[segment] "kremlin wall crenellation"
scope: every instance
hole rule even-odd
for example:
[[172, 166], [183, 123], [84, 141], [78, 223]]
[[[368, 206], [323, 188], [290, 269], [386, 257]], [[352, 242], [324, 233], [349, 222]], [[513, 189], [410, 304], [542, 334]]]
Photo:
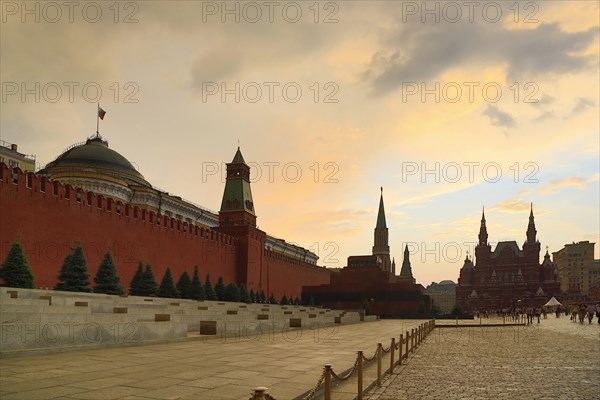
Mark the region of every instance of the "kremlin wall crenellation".
[[218, 227], [210, 227], [166, 215], [135, 205], [131, 205], [113, 197], [92, 192], [38, 173], [24, 172], [19, 167], [11, 168], [0, 162], [0, 199], [2, 210], [0, 233], [2, 247], [0, 257], [5, 258], [13, 241], [18, 239], [22, 245], [36, 279], [36, 287], [49, 288], [56, 284], [61, 265], [71, 246], [81, 243], [86, 253], [90, 275], [95, 274], [105, 251], [112, 251], [122, 283], [129, 285], [139, 261], [151, 264], [157, 276], [161, 276], [168, 266], [176, 277], [185, 271], [191, 273], [195, 265], [199, 266], [201, 277], [209, 273], [214, 280], [221, 275], [225, 282], [244, 283], [249, 289], [264, 290], [266, 295], [300, 297], [303, 285], [316, 285], [329, 283], [330, 272], [326, 268], [317, 266], [313, 261], [282, 254], [266, 246], [265, 241], [272, 244], [275, 240], [254, 226], [230, 227], [234, 232], [237, 227], [239, 232], [233, 235], [220, 231]]

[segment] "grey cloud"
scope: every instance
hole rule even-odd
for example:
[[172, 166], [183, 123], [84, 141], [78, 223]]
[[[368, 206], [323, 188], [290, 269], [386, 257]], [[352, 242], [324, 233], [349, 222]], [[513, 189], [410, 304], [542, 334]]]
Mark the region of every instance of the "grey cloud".
[[535, 118], [534, 117], [533, 122], [543, 122], [549, 119], [555, 118], [556, 117], [556, 113], [555, 112], [551, 110], [552, 111], [546, 111], [542, 113]]
[[494, 126], [500, 127], [504, 127], [509, 129], [516, 126], [516, 122], [513, 117], [509, 114], [501, 110], [495, 105], [488, 105], [486, 109], [482, 114], [490, 118], [490, 123]]
[[240, 58], [235, 52], [231, 51], [227, 52], [212, 51], [203, 54], [198, 57], [194, 63], [191, 70], [192, 76], [192, 85], [195, 90], [202, 90], [202, 86], [204, 82], [219, 82], [225, 78], [232, 76], [242, 70], [242, 62]]
[[[400, 24], [382, 43], [382, 48], [375, 53], [363, 79], [369, 81], [375, 94], [382, 94], [397, 89], [403, 82], [426, 81], [434, 79], [449, 69], [465, 64], [482, 67], [492, 66], [501, 63], [507, 64], [508, 81], [517, 81], [523, 79], [533, 79], [541, 75], [574, 72], [592, 65], [595, 59], [591, 56], [575, 55], [589, 46], [597, 35], [596, 29], [572, 33], [562, 31], [557, 23], [541, 24], [534, 29], [522, 30], [508, 30], [498, 24], [470, 23], [466, 22], [451, 24]], [[381, 54], [388, 54], [387, 58]]]
[[540, 101], [536, 102], [528, 103], [532, 106], [539, 109], [543, 109], [552, 104], [555, 102], [556, 98], [546, 94], [543, 94], [539, 100]]
[[582, 112], [587, 108], [595, 106], [597, 104], [592, 100], [587, 98], [579, 97], [577, 100], [575, 105], [572, 111], [571, 116], [577, 115], [578, 114]]

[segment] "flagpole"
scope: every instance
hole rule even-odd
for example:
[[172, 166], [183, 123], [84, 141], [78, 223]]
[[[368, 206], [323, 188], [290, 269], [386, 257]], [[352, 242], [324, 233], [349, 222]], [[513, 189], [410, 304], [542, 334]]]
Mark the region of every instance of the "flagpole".
[[98, 137], [99, 135], [99, 114], [100, 106], [99, 108], [99, 103], [98, 101], [96, 114], [97, 116], [97, 128], [96, 133]]

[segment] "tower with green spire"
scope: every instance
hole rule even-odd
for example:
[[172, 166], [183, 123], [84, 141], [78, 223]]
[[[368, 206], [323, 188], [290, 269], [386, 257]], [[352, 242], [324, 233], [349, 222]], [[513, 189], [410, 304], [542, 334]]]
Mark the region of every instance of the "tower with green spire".
[[383, 188], [381, 188], [381, 193], [376, 226], [374, 232], [374, 245], [372, 254], [378, 256], [381, 261], [380, 268], [385, 271], [391, 271], [390, 249], [388, 243], [388, 230], [386, 222], [383, 197]]
[[232, 162], [227, 164], [227, 177], [219, 215], [220, 226], [236, 226], [245, 225], [256, 226], [256, 217], [250, 184], [250, 167], [246, 164], [239, 146]]
[[237, 252], [236, 256], [237, 262], [237, 284], [242, 284], [258, 293], [262, 290], [270, 294], [266, 270], [266, 263], [264, 262], [266, 233], [258, 228], [256, 224], [257, 218], [252, 196], [250, 180], [250, 168], [246, 163], [239, 147], [239, 145], [232, 161], [227, 164], [227, 176], [219, 216], [219, 226], [213, 230], [235, 237], [237, 241]]

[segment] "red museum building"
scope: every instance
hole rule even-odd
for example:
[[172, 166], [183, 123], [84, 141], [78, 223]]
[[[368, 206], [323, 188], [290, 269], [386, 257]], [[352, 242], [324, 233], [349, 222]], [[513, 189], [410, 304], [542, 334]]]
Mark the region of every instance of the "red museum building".
[[478, 239], [478, 244], [475, 249], [475, 255], [476, 265], [467, 257], [461, 270], [456, 289], [456, 300], [463, 310], [470, 312], [474, 311], [493, 310], [515, 307], [540, 306], [544, 304], [552, 297], [560, 295], [560, 286], [556, 269], [547, 251], [541, 264], [539, 263], [540, 247], [540, 242], [536, 240], [537, 231], [535, 227], [533, 208], [531, 208], [528, 227], [526, 233], [526, 239], [521, 250], [516, 241], [503, 241], [498, 243], [493, 252], [489, 243], [485, 217], [483, 212]]

